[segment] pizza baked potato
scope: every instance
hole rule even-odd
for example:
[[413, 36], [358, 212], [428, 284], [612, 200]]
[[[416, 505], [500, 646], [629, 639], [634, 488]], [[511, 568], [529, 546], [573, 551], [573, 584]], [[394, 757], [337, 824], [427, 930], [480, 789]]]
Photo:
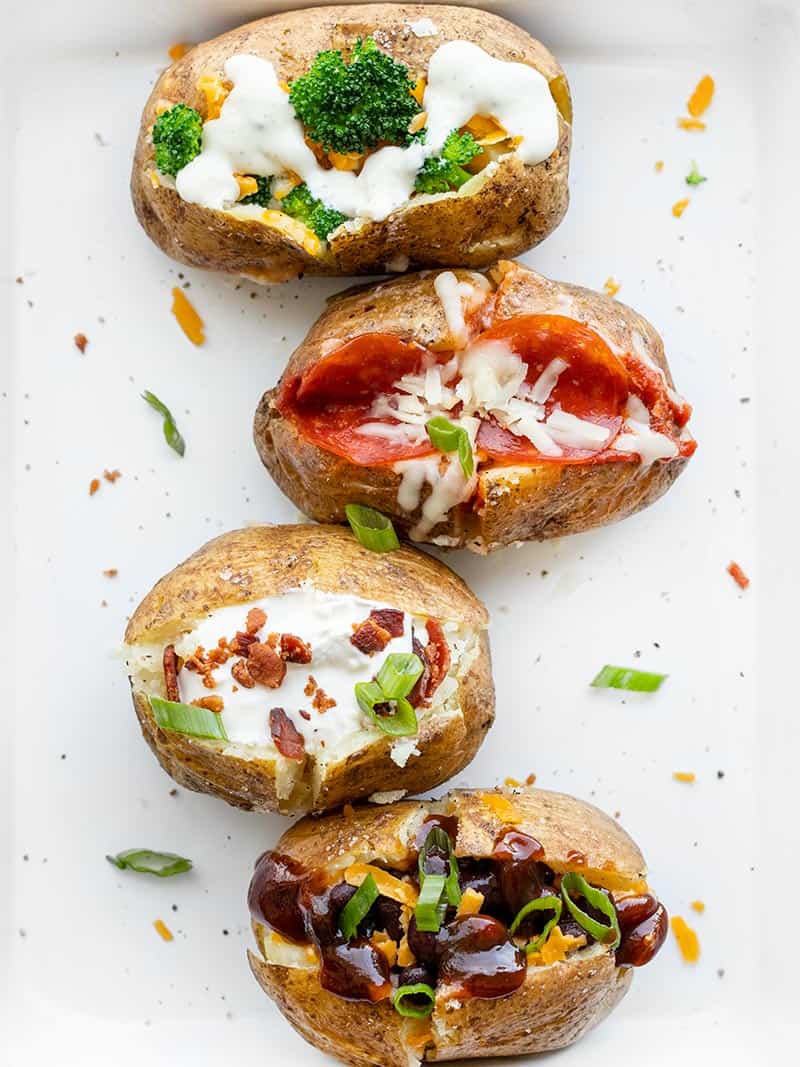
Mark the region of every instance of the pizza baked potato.
[[295, 825], [257, 863], [248, 894], [257, 949], [248, 956], [256, 980], [305, 1040], [353, 1067], [405, 1067], [423, 1061], [539, 1053], [569, 1046], [609, 1014], [631, 986], [632, 968], [651, 961], [669, 930], [667, 912], [646, 885], [644, 860], [638, 848], [618, 824], [595, 808], [569, 796], [534, 789], [453, 792], [440, 801], [405, 801], [385, 806], [368, 805]]
[[281, 281], [304, 274], [349, 275], [448, 265], [483, 266], [536, 245], [556, 227], [567, 209], [571, 118], [570, 92], [563, 70], [546, 48], [518, 27], [490, 12], [446, 5], [376, 3], [322, 7], [268, 16], [195, 46], [160, 75], [143, 112], [130, 185], [137, 217], [151, 238], [170, 256], [189, 265], [238, 274], [263, 282]]
[[454, 775], [473, 758], [495, 716], [485, 608], [456, 575], [441, 563], [407, 546], [386, 554], [368, 551], [344, 528], [301, 525], [257, 527], [231, 532], [212, 540], [157, 583], [132, 615], [125, 634], [127, 665], [135, 708], [143, 734], [164, 769], [182, 786], [217, 796], [240, 808], [289, 813], [321, 810], [378, 793], [397, 795], [429, 789]]
[[347, 503], [364, 504], [391, 517], [414, 540], [484, 552], [516, 542], [560, 537], [623, 518], [657, 500], [680, 474], [696, 446], [686, 426], [692, 409], [675, 391], [660, 336], [641, 315], [604, 294], [549, 280], [517, 262], [502, 261], [485, 273], [460, 270], [418, 273], [336, 296], [290, 359], [278, 386], [263, 395], [255, 416], [254, 435], [259, 454], [274, 480], [305, 514], [321, 522], [342, 522]]

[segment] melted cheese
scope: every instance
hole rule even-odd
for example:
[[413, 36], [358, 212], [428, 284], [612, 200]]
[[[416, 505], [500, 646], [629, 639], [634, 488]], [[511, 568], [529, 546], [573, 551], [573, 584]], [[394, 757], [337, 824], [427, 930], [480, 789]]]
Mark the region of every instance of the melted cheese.
[[346, 883], [352, 886], [360, 886], [368, 876], [372, 875], [380, 894], [407, 906], [414, 907], [417, 901], [418, 893], [414, 886], [409, 882], [402, 881], [381, 868], [365, 863], [354, 863], [346, 869], [344, 876]]

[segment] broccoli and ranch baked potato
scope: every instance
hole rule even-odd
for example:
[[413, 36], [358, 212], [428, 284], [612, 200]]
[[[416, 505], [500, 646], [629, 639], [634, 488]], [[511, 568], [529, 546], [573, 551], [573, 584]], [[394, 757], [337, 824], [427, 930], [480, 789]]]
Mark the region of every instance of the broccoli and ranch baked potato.
[[633, 967], [648, 963], [663, 944], [668, 928], [667, 912], [646, 885], [644, 860], [638, 848], [617, 823], [592, 806], [565, 795], [538, 790], [454, 791], [440, 801], [403, 801], [385, 806], [369, 805], [296, 824], [257, 862], [248, 897], [258, 951], [248, 955], [255, 978], [305, 1040], [353, 1067], [406, 1067], [424, 1061], [539, 1053], [568, 1046], [607, 1016], [629, 989]]
[[485, 609], [463, 582], [443, 564], [408, 546], [383, 555], [366, 549], [344, 528], [302, 525], [248, 528], [218, 536], [160, 580], [135, 611], [124, 635], [134, 705], [143, 734], [165, 770], [182, 786], [215, 795], [240, 808], [289, 813], [321, 810], [378, 793], [401, 795], [429, 789], [453, 776], [473, 758], [494, 718], [494, 700]]
[[169, 255], [190, 265], [240, 274], [262, 282], [280, 281], [303, 274], [361, 274], [439, 266], [485, 266], [501, 256], [513, 256], [538, 243], [557, 226], [567, 207], [571, 112], [569, 89], [563, 70], [546, 48], [518, 27], [489, 12], [445, 5], [369, 4], [324, 7], [272, 15], [195, 46], [160, 76], [144, 109], [132, 172], [132, 194], [136, 212], [147, 233]]
[[515, 542], [560, 537], [623, 518], [660, 498], [682, 471], [696, 446], [686, 426], [692, 409], [675, 391], [660, 336], [642, 316], [604, 294], [549, 280], [517, 262], [502, 261], [485, 273], [464, 270], [417, 273], [335, 296], [292, 356], [277, 387], [264, 394], [255, 415], [254, 438], [262, 460], [276, 482], [305, 514], [321, 522], [343, 522], [346, 504], [359, 503], [386, 514], [414, 540], [484, 552]]

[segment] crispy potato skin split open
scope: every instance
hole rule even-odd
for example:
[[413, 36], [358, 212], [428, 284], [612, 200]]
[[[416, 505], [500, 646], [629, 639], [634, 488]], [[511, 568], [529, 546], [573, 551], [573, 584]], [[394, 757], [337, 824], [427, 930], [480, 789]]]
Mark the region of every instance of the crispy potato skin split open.
[[[482, 504], [472, 512], [455, 507], [426, 539], [449, 538], [453, 545], [482, 553], [520, 541], [538, 541], [577, 533], [627, 517], [659, 499], [668, 490], [689, 461], [679, 458], [647, 467], [635, 461], [570, 465], [546, 461], [537, 466], [492, 467], [481, 473], [479, 494]], [[301, 435], [292, 419], [283, 417], [276, 405], [280, 384], [263, 395], [254, 419], [254, 439], [262, 461], [280, 488], [304, 513], [322, 522], [344, 522], [346, 503], [360, 502], [391, 516], [398, 527], [408, 531], [421, 513], [403, 511], [396, 500], [401, 477], [389, 466], [361, 466], [321, 448]], [[437, 351], [447, 349], [449, 333], [441, 304], [434, 289], [435, 274], [425, 272], [350, 291], [334, 297], [289, 361], [282, 380], [301, 374], [324, 358], [326, 342], [344, 342], [362, 333], [387, 332]], [[557, 300], [570, 301], [576, 317], [585, 317], [622, 350], [631, 351], [634, 332], [652, 360], [663, 370], [671, 387], [672, 380], [660, 336], [648, 321], [624, 304], [591, 290], [550, 280], [519, 264], [502, 261], [496, 270], [512, 276], [503, 283], [503, 296], [496, 306], [495, 321], [538, 312], [552, 312]], [[469, 281], [469, 273], [456, 270], [457, 277]]]
[[289, 798], [277, 798], [275, 760], [245, 759], [225, 751], [226, 743], [196, 739], [161, 729], [155, 722], [146, 694], [133, 689], [133, 702], [143, 735], [165, 770], [184, 787], [216, 795], [235, 806], [251, 810], [292, 812], [332, 808], [378, 791], [404, 789], [411, 794], [429, 789], [452, 777], [472, 760], [494, 719], [494, 696], [485, 607], [448, 567], [409, 546], [384, 554], [369, 552], [343, 527], [293, 526], [254, 527], [225, 534], [209, 542], [158, 582], [132, 615], [124, 637], [127, 645], [167, 644], [193, 620], [211, 609], [282, 594], [307, 580], [323, 591], [364, 597], [436, 619], [456, 621], [479, 632], [479, 653], [459, 682], [459, 700], [463, 713], [439, 722], [422, 719], [418, 743], [419, 752], [402, 769], [390, 758], [391, 739], [383, 736], [340, 763], [329, 765], [315, 798], [305, 775]]
[[[374, 1005], [346, 1001], [320, 988], [316, 970], [298, 970], [266, 963], [261, 950], [264, 927], [252, 923], [259, 951], [247, 953], [251, 968], [259, 984], [307, 1041], [352, 1067], [407, 1067], [416, 1058], [441, 1061], [553, 1051], [573, 1043], [605, 1018], [628, 991], [632, 978], [632, 968], [615, 966], [613, 954], [598, 948], [549, 966], [530, 967], [523, 987], [499, 1000], [438, 1001], [427, 1040], [411, 1052], [409, 1025], [385, 1002]], [[487, 857], [503, 820], [484, 797], [498, 794], [509, 801], [518, 819], [517, 828], [542, 842], [548, 864], [567, 867], [569, 850], [583, 851], [588, 869], [615, 873], [623, 883], [637, 884], [645, 875], [645, 864], [639, 849], [617, 823], [592, 806], [562, 794], [530, 790], [455, 791], [446, 797], [459, 820], [456, 854]], [[304, 820], [285, 833], [276, 847], [309, 867], [322, 866], [347, 853], [385, 857], [387, 862], [399, 861], [405, 850], [408, 825], [426, 802], [401, 802], [386, 806], [358, 806], [352, 815], [331, 815], [322, 819]]]
[[[379, 4], [323, 7], [277, 14], [242, 26], [194, 48], [162, 72], [143, 111], [130, 187], [137, 217], [152, 240], [168, 255], [188, 265], [239, 274], [261, 282], [279, 282], [305, 274], [337, 275], [380, 274], [394, 257], [406, 255], [412, 268], [460, 265], [481, 268], [501, 256], [514, 256], [540, 242], [559, 224], [567, 208], [570, 126], [559, 113], [560, 140], [554, 155], [536, 166], [524, 166], [514, 154], [506, 156], [478, 190], [470, 195], [449, 195], [401, 209], [381, 222], [369, 222], [355, 231], [342, 230], [318, 257], [285, 234], [256, 220], [245, 220], [183, 201], [172, 187], [154, 186], [148, 173], [154, 165], [150, 131], [162, 102], [187, 104], [206, 116], [205, 98], [196, 85], [202, 75], [222, 77], [225, 60], [239, 52], [253, 53], [273, 61], [279, 80], [290, 82], [308, 69], [319, 51], [334, 48], [347, 49], [358, 39], [379, 30], [379, 46], [408, 67], [415, 78], [425, 74], [431, 54], [445, 42], [457, 39], [473, 41], [495, 58], [529, 64], [550, 80], [559, 77], [568, 101], [568, 90], [563, 70], [546, 48], [518, 27], [490, 12], [448, 5]], [[436, 36], [416, 37], [407, 25], [421, 18], [432, 18], [440, 31]]]

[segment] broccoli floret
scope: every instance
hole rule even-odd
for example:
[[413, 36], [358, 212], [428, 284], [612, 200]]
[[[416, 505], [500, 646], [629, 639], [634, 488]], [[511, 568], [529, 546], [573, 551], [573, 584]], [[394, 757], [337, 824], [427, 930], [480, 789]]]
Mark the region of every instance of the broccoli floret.
[[253, 175], [257, 183], [258, 188], [256, 192], [248, 195], [242, 198], [238, 203], [245, 204], [255, 204], [265, 208], [268, 207], [271, 200], [271, 195], [272, 177], [265, 177], [258, 175]]
[[281, 202], [281, 208], [284, 212], [306, 224], [320, 239], [325, 240], [333, 230], [346, 220], [347, 216], [336, 210], [328, 207], [312, 195], [307, 185], [304, 183], [293, 188]]
[[164, 174], [175, 175], [201, 152], [203, 119], [196, 110], [183, 104], [178, 104], [159, 115], [153, 127], [152, 137], [155, 148], [155, 159], [157, 168]]
[[412, 139], [407, 127], [421, 108], [410, 92], [415, 84], [405, 66], [378, 49], [374, 40], [368, 37], [364, 40], [358, 39], [352, 51], [349, 63], [345, 63], [339, 50], [319, 52], [309, 71], [291, 84], [290, 97], [296, 116], [304, 126], [309, 137], [326, 149], [340, 153], [361, 152], [382, 142], [397, 145], [408, 145]]
[[440, 155], [428, 158], [415, 179], [415, 189], [420, 192], [429, 193], [438, 193], [460, 188], [472, 175], [462, 168], [483, 150], [468, 131], [462, 134], [454, 129], [446, 138]]

